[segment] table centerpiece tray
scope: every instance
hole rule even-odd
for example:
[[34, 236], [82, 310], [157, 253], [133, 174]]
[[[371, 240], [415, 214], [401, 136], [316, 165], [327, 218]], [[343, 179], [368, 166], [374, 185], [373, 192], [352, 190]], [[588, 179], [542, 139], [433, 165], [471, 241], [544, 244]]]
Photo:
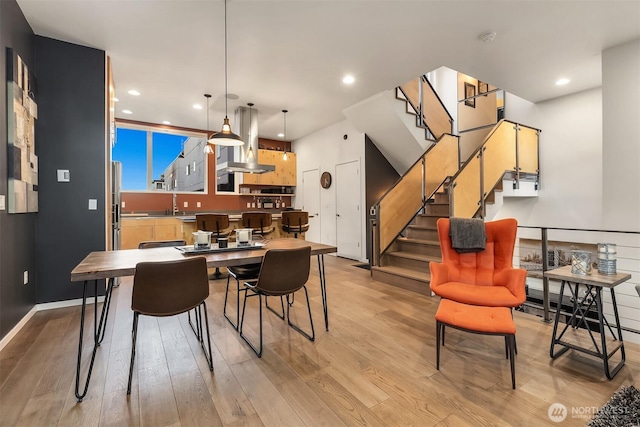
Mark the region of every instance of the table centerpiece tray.
[[196, 248], [192, 245], [174, 247], [185, 255], [196, 255], [212, 253], [216, 253], [237, 251], [259, 249], [263, 248], [266, 244], [262, 242], [252, 242], [251, 244], [247, 245], [238, 246], [236, 242], [229, 242], [228, 246], [224, 248], [220, 248], [217, 244], [211, 244], [210, 248]]

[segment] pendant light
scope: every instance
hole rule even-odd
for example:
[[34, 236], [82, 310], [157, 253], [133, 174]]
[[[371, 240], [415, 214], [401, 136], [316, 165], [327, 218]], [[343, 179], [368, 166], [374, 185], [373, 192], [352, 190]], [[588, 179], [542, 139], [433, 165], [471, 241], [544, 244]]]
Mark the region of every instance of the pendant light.
[[249, 109], [249, 124], [250, 122], [249, 129], [248, 139], [249, 141], [249, 148], [247, 152], [246, 156], [247, 160], [254, 159], [255, 155], [251, 142], [251, 127], [253, 122], [252, 121], [252, 109], [253, 103], [248, 103]]
[[[204, 95], [206, 99], [206, 112], [207, 120], [206, 135], [206, 139], [208, 139], [209, 135], [209, 99], [211, 98], [211, 94], [204, 94]], [[207, 142], [205, 145], [204, 150], [203, 150], [205, 154], [211, 154], [215, 153], [211, 145]]]
[[283, 119], [284, 123], [283, 134], [284, 147], [284, 151], [282, 159], [287, 162], [288, 158], [286, 146], [286, 113], [289, 111], [285, 109], [283, 111], [282, 109], [283, 115]]
[[227, 0], [224, 0], [224, 53], [225, 75], [225, 116], [222, 127], [220, 132], [213, 135], [208, 141], [208, 143], [216, 145], [233, 146], [243, 146], [244, 144], [240, 137], [232, 132], [228, 117], [228, 89], [227, 40]]

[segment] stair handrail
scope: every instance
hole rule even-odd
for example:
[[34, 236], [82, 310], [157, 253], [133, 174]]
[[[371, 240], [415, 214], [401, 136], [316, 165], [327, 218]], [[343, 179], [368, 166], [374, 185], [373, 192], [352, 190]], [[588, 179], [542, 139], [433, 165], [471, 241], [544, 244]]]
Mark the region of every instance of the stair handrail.
[[[418, 125], [421, 127], [425, 127], [436, 140], [445, 133], [453, 134], [453, 118], [435, 89], [433, 87], [426, 75], [422, 75], [417, 78], [397, 87], [404, 96], [406, 100], [412, 107], [417, 114], [418, 118]], [[438, 132], [434, 132], [431, 126], [429, 126], [427, 118], [434, 114], [428, 115], [424, 113], [426, 109], [424, 105], [425, 88], [428, 88], [429, 92], [437, 101], [440, 107], [439, 111], [446, 113], [449, 124], [449, 128], [448, 132], [442, 132], [441, 135], [437, 135]], [[416, 80], [418, 81], [417, 87], [418, 91], [418, 101], [414, 100], [410, 93], [407, 93], [407, 89], [408, 85], [415, 84]]]
[[[451, 178], [448, 184], [450, 201], [450, 216], [464, 217], [485, 216], [486, 212], [486, 198], [507, 172], [514, 172], [514, 184], [518, 189], [522, 176], [533, 175], [537, 184], [539, 180], [539, 135], [542, 130], [510, 120], [501, 119], [493, 128], [478, 147], [473, 152], [468, 159]], [[487, 146], [500, 138], [499, 132], [503, 131], [509, 125], [513, 126], [515, 137], [513, 141], [513, 157], [507, 160], [513, 160], [513, 167], [490, 171], [485, 161]], [[476, 168], [479, 175], [479, 180], [475, 181], [479, 184], [477, 196], [477, 206], [463, 210], [456, 199], [457, 187], [461, 181], [460, 177], [467, 173], [476, 174]], [[521, 148], [520, 131], [535, 132], [535, 171], [529, 166], [523, 172], [522, 162], [520, 154]], [[487, 171], [491, 172], [499, 178], [487, 180]], [[501, 164], [495, 167], [499, 168], [505, 166]]]
[[[457, 171], [459, 152], [459, 137], [451, 134], [443, 134], [438, 141], [429, 147], [405, 173], [372, 207], [375, 213], [375, 222], [379, 228], [375, 233], [373, 264], [377, 265], [376, 261], [391, 245], [395, 239], [410, 223], [416, 215], [421, 212], [427, 202], [443, 184], [447, 178]], [[400, 185], [409, 186], [407, 191], [399, 190]], [[430, 168], [425, 167], [428, 162], [438, 164]], [[396, 221], [385, 221], [387, 216], [394, 217]], [[431, 159], [437, 155], [441, 157], [436, 161]], [[380, 229], [384, 224], [385, 230]], [[436, 175], [432, 179], [431, 175]]]

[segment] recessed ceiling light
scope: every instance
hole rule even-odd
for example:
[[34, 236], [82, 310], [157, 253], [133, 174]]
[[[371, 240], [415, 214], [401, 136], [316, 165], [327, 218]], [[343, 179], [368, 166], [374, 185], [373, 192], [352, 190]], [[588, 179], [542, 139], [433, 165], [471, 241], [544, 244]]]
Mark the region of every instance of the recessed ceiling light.
[[162, 124], [166, 125], [170, 125], [172, 123], [169, 121], [164, 120], [163, 122], [162, 120]]
[[140, 92], [136, 90], [133, 89], [128, 91], [129, 94], [135, 96], [139, 96], [140, 94]]
[[277, 136], [281, 138], [285, 137], [284, 136], [284, 134], [282, 133], [278, 133]]
[[130, 110], [125, 110], [127, 109], [123, 110], [122, 109], [122, 113], [127, 114], [132, 114], [132, 111]]
[[354, 76], [350, 75], [347, 75], [343, 77], [342, 82], [345, 84], [349, 85], [354, 83], [355, 81], [355, 80]]
[[570, 80], [566, 78], [562, 78], [558, 80], [557, 80], [555, 84], [559, 86], [565, 85], [569, 83], [570, 81]]
[[114, 102], [119, 102], [119, 99], [116, 97], [114, 97], [112, 98]]
[[201, 110], [203, 108], [202, 105], [198, 104], [193, 104], [193, 108], [199, 110]]

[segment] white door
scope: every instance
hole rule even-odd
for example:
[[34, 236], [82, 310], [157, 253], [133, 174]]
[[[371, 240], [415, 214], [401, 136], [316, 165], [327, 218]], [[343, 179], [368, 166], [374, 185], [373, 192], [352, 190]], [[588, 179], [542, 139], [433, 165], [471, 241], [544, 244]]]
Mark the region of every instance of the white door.
[[305, 240], [316, 242], [321, 242], [321, 231], [320, 227], [321, 223], [320, 218], [320, 180], [319, 169], [314, 169], [303, 172], [303, 195], [302, 193], [303, 204], [302, 209], [308, 212], [310, 216], [309, 221], [309, 229], [305, 234]]
[[337, 165], [335, 181], [336, 185], [336, 211], [337, 255], [351, 259], [360, 260], [362, 255], [361, 244], [361, 209], [360, 205], [361, 201], [360, 167], [359, 160]]

